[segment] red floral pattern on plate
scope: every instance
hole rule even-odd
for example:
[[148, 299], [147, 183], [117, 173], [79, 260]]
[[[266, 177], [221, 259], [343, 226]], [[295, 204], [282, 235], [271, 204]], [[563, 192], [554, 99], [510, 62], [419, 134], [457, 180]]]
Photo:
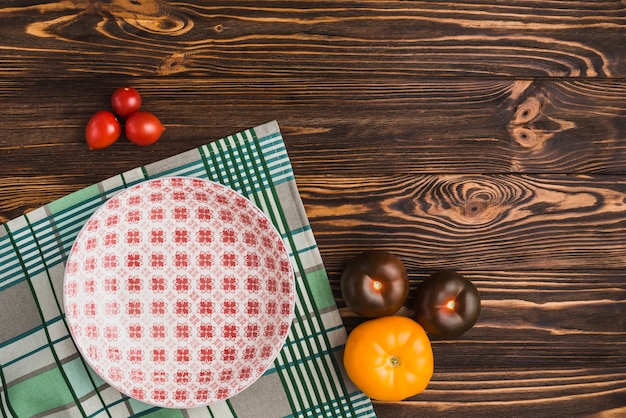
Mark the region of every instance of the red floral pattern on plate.
[[233, 396], [257, 380], [271, 365], [285, 341], [292, 320], [294, 305], [293, 273], [286, 248], [279, 234], [258, 208], [233, 190], [211, 181], [182, 177], [171, 177], [143, 182], [118, 194], [97, 210], [80, 231], [67, 262], [64, 285], [65, 312], [73, 338], [86, 360], [103, 379], [122, 392], [141, 401], [162, 407], [187, 408], [208, 405]]

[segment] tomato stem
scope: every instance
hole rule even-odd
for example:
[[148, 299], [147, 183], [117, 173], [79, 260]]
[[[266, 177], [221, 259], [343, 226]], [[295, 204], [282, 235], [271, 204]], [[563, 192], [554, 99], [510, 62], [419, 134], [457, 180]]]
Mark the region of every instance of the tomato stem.
[[389, 357], [389, 365], [394, 368], [401, 366], [402, 362], [400, 358], [396, 355], [391, 355], [393, 356]]

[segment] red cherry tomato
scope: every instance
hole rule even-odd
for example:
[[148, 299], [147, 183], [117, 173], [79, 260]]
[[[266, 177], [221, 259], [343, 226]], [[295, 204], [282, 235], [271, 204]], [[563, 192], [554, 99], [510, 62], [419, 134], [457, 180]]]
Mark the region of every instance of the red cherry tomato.
[[165, 129], [158, 118], [151, 113], [142, 111], [131, 114], [125, 122], [125, 133], [127, 138], [132, 142], [138, 145], [146, 146], [154, 143], [158, 140]]
[[87, 143], [90, 149], [100, 149], [105, 148], [113, 144], [120, 137], [121, 131], [121, 126], [114, 114], [108, 111], [99, 111], [92, 116], [87, 124], [85, 131], [85, 135]]
[[141, 106], [141, 97], [138, 91], [131, 87], [122, 87], [115, 90], [111, 98], [112, 107], [115, 113], [120, 117], [125, 118], [139, 110]]

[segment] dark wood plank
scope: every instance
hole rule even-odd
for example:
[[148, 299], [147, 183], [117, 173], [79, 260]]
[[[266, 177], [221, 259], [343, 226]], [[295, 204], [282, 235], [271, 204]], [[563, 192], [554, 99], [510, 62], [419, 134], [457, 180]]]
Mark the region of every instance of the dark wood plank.
[[[443, 80], [439, 79], [401, 85], [348, 85], [334, 101], [345, 113], [321, 114], [316, 126], [326, 129], [310, 140], [294, 141], [290, 148], [296, 171], [319, 174], [343, 172], [412, 173], [490, 173], [513, 172], [548, 173], [586, 172], [593, 173], [624, 173], [626, 154], [626, 112], [623, 104], [626, 100], [626, 85], [589, 82], [510, 80]], [[306, 113], [314, 116], [330, 102]], [[315, 89], [311, 89], [309, 96], [315, 101]], [[381, 156], [389, 163], [381, 165]]]
[[509, 175], [480, 176], [464, 175], [429, 175], [420, 176], [398, 175], [394, 176], [346, 177], [299, 177], [297, 181], [319, 244], [328, 254], [325, 261], [334, 271], [345, 257], [356, 249], [375, 247], [385, 250], [397, 250], [412, 267], [417, 264], [427, 268], [473, 268], [538, 270], [560, 268], [583, 269], [623, 268], [626, 264], [626, 180], [621, 176], [589, 176], [555, 175], [551, 176]]
[[[626, 373], [623, 368], [592, 368], [585, 377], [578, 375], [580, 369], [572, 369], [543, 374], [535, 371], [521, 371], [509, 370], [500, 374], [478, 373], [474, 376], [459, 376], [452, 373], [446, 376], [450, 381], [437, 383], [433, 382], [433, 393], [437, 390], [440, 394], [438, 398], [421, 401], [407, 401], [400, 403], [388, 403], [374, 402], [375, 408], [380, 417], [400, 417], [405, 418], [418, 416], [439, 417], [462, 416], [504, 416], [548, 418], [556, 416], [577, 416], [618, 418], [625, 415], [624, 400], [626, 393], [624, 377]], [[465, 390], [448, 390], [452, 387], [465, 387]], [[512, 395], [505, 400], [501, 399], [503, 393]]]
[[[625, 38], [626, 12], [623, 2], [550, 1], [470, 2], [445, 2], [311, 1], [219, 2], [111, 1], [59, 2], [53, 3], [19, 0], [0, 8], [0, 23], [5, 64], [1, 73], [15, 76], [29, 74], [58, 78], [77, 73], [89, 73], [95, 76], [117, 74], [140, 76], [196, 74], [204, 77], [237, 74], [249, 77], [320, 76], [368, 77], [372, 72], [389, 76], [449, 76], [582, 77], [622, 77], [626, 75]], [[54, 66], [41, 65], [47, 61], [56, 61]]]

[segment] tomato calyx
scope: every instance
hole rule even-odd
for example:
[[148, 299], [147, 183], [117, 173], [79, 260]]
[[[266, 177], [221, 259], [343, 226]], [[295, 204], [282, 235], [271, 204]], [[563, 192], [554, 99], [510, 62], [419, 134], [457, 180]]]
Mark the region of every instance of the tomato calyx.
[[389, 365], [394, 368], [399, 367], [402, 365], [402, 360], [397, 355], [393, 355], [389, 357], [388, 362]]

